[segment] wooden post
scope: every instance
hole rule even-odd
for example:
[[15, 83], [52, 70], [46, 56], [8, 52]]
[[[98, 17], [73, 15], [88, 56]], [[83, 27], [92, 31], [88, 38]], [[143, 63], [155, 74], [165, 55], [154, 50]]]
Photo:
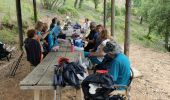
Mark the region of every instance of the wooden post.
[[17, 14], [18, 28], [19, 35], [20, 49], [22, 50], [23, 43], [23, 39], [22, 26], [22, 20], [21, 7], [21, 1], [20, 0], [16, 0], [16, 10]]
[[36, 0], [33, 0], [33, 4], [34, 14], [34, 20], [36, 24], [37, 21], [37, 11], [36, 4]]
[[103, 23], [105, 29], [106, 27], [106, 0], [104, 0], [104, 4], [103, 11], [104, 9], [104, 14]]
[[111, 11], [112, 9], [111, 14], [111, 34], [114, 38], [115, 30], [115, 0], [111, 0]]
[[129, 52], [130, 40], [130, 21], [131, 13], [130, 15], [131, 5], [131, 0], [126, 0], [126, 5], [125, 6], [126, 10], [125, 23], [125, 35], [124, 48], [124, 53], [128, 56], [129, 56]]
[[40, 90], [34, 90], [34, 100], [40, 100]]

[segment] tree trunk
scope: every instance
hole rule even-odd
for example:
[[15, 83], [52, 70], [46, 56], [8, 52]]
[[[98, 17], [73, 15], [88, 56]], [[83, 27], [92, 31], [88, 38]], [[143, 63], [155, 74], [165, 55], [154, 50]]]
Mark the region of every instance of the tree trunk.
[[111, 0], [111, 34], [114, 38], [115, 28], [115, 0]]
[[96, 3], [95, 5], [95, 9], [97, 10], [98, 9], [98, 5]]
[[131, 0], [126, 0], [126, 7], [125, 5], [126, 10], [125, 23], [125, 36], [124, 47], [124, 51], [125, 55], [129, 56], [130, 40], [130, 21], [131, 13], [130, 15], [131, 5]]
[[167, 33], [165, 33], [165, 47], [168, 51], [169, 49], [169, 43], [168, 45], [169, 41], [169, 34]]
[[22, 19], [21, 6], [21, 0], [16, 0], [16, 10], [17, 14], [18, 28], [19, 36], [20, 48], [22, 51], [23, 41], [23, 37], [22, 24]]
[[64, 0], [63, 5], [65, 5], [67, 0]]
[[82, 6], [83, 0], [80, 0], [79, 4], [79, 8], [83, 7]]
[[34, 20], [36, 24], [37, 21], [37, 9], [36, 4], [36, 0], [33, 0], [33, 4], [34, 12]]
[[147, 33], [147, 38], [151, 37], [150, 36], [151, 31], [151, 27], [149, 25], [148, 35]]
[[140, 24], [144, 23], [143, 22], [143, 17], [141, 15], [140, 20]]
[[106, 13], [107, 15], [106, 8], [106, 0], [104, 0], [104, 4], [103, 2], [104, 6], [103, 4], [104, 8], [103, 6], [104, 17], [103, 15], [104, 19], [103, 17], [103, 24], [105, 29], [106, 27]]
[[74, 4], [74, 8], [78, 7], [77, 6], [78, 0], [75, 0]]

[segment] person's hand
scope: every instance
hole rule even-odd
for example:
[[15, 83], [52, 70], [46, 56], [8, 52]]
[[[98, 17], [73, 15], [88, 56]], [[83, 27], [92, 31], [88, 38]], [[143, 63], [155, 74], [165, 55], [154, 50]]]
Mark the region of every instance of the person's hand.
[[93, 55], [93, 53], [91, 51], [88, 56], [88, 57], [92, 57]]
[[93, 52], [93, 49], [90, 49], [89, 52]]

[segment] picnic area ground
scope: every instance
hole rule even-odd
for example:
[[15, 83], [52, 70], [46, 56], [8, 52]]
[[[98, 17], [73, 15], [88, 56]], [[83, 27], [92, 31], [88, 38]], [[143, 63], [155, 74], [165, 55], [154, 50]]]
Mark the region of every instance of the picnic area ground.
[[[132, 66], [139, 70], [142, 73], [143, 77], [136, 79], [133, 80], [131, 94], [132, 100], [169, 100], [170, 98], [170, 53], [165, 53], [153, 51], [152, 49], [146, 48], [133, 44], [132, 43], [130, 53], [130, 57], [132, 64]], [[30, 64], [26, 61], [25, 55], [21, 62], [20, 66], [14, 78], [9, 78], [7, 74], [8, 74], [10, 65], [3, 68], [1, 68], [9, 62], [5, 61], [0, 62], [0, 90], [0, 100], [33, 100], [33, 91], [27, 90], [21, 90], [19, 87], [19, 83], [24, 77], [28, 75], [28, 74], [31, 70]], [[76, 95], [76, 94], [75, 90], [63, 90], [62, 96], [63, 100], [74, 100]], [[45, 95], [45, 96], [46, 100], [52, 100], [53, 98], [53, 91], [48, 91], [47, 90], [45, 94], [44, 93], [41, 95]], [[15, 56], [18, 55], [16, 52]]]

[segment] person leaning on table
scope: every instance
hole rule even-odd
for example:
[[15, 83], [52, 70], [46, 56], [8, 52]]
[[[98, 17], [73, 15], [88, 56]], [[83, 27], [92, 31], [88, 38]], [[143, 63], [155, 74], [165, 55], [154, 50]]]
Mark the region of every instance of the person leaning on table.
[[108, 69], [108, 73], [112, 76], [115, 83], [115, 85], [128, 85], [131, 73], [130, 70], [130, 62], [128, 57], [122, 53], [121, 48], [115, 41], [110, 41], [106, 43], [106, 45], [103, 49], [104, 52], [108, 55], [111, 60], [112, 58], [110, 65]]
[[37, 35], [35, 30], [33, 29], [31, 29], [27, 31], [27, 37], [24, 42], [27, 56], [27, 61], [29, 61], [33, 66], [37, 66], [42, 60], [43, 59], [43, 55], [41, 49], [41, 47], [38, 36]]

